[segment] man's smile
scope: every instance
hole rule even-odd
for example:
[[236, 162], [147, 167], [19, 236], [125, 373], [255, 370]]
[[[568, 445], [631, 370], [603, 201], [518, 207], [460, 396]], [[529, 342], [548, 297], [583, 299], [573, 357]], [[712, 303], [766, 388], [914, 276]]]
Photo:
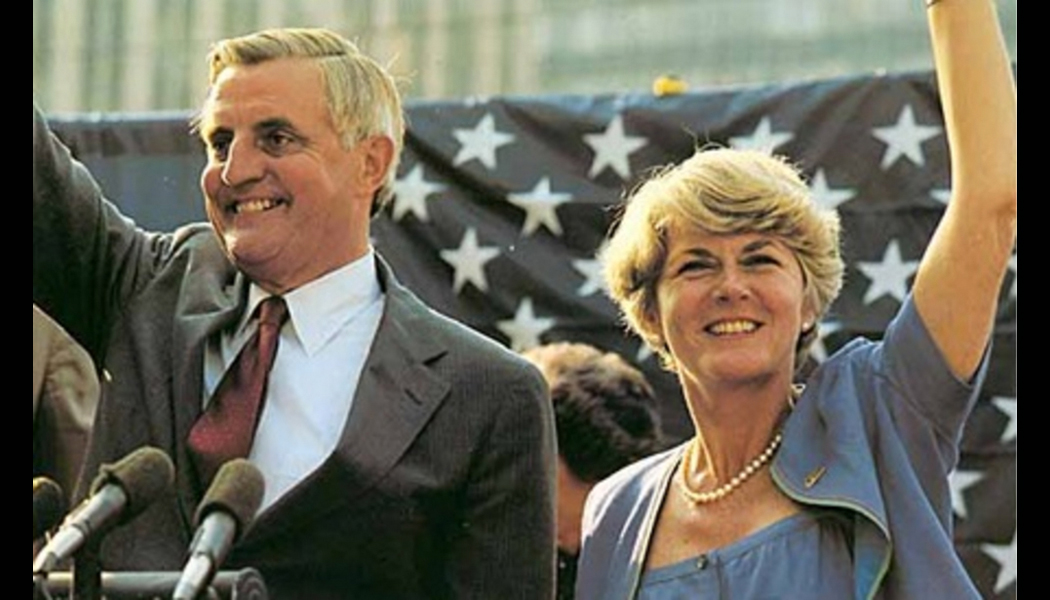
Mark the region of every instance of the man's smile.
[[287, 200], [280, 198], [256, 198], [231, 202], [226, 206], [226, 211], [235, 215], [242, 214], [259, 213], [267, 211], [282, 205], [287, 205]]

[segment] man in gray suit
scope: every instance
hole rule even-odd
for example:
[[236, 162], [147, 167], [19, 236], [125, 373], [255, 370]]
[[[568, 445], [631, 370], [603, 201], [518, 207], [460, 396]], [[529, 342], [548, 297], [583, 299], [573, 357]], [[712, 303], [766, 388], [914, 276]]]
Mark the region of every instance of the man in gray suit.
[[89, 175], [54, 139], [34, 107], [34, 301], [46, 307], [112, 375], [100, 406], [85, 475], [144, 444], [166, 449], [176, 464], [178, 491], [108, 537], [102, 551], [106, 569], [165, 570], [180, 568], [192, 533], [192, 515], [202, 490], [186, 440], [230, 364], [256, 329], [253, 309], [271, 294], [283, 296], [291, 318], [280, 330], [279, 346], [249, 455], [266, 477], [267, 491], [259, 518], [226, 563], [260, 568], [275, 598], [547, 598], [552, 595], [554, 563], [554, 449], [552, 416], [539, 373], [502, 348], [428, 308], [399, 284], [369, 243], [369, 217], [389, 194], [404, 131], [400, 100], [389, 74], [342, 37], [323, 30], [273, 30], [221, 42], [210, 52], [211, 86], [197, 126], [209, 154], [201, 179], [210, 225], [192, 225], [167, 235], [139, 231], [102, 198]]

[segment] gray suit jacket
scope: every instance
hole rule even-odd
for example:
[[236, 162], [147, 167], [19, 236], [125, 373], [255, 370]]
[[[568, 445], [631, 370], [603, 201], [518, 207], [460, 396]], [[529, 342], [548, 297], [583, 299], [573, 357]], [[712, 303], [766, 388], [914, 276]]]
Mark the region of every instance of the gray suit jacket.
[[[338, 448], [325, 464], [263, 514], [226, 563], [257, 567], [278, 598], [438, 598], [442, 597], [547, 598], [554, 592], [554, 423], [541, 377], [521, 360], [489, 340], [430, 310], [398, 283], [380, 259], [378, 271], [387, 302]], [[113, 376], [104, 388], [85, 475], [145, 444], [167, 450], [177, 466], [177, 492], [106, 538], [104, 562], [107, 569], [161, 570], [180, 569], [192, 531], [191, 517], [199, 499], [185, 445], [188, 430], [200, 413], [203, 346], [208, 337], [237, 321], [245, 303], [247, 280], [226, 260], [209, 225], [192, 225], [169, 235], [138, 230], [102, 198], [89, 175], [51, 136], [34, 106], [34, 301], [47, 307]]]

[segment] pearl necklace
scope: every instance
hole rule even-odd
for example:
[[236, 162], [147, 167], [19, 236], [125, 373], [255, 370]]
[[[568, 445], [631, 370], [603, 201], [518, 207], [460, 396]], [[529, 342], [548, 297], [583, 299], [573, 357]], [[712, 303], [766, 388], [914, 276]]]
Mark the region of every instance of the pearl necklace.
[[676, 480], [681, 492], [688, 501], [696, 505], [711, 503], [727, 496], [735, 490], [768, 462], [774, 455], [782, 440], [782, 433], [778, 432], [771, 440], [765, 449], [730, 480], [725, 484], [709, 492], [698, 492], [692, 489], [688, 480], [688, 475], [693, 469], [699, 449], [698, 438], [694, 437], [685, 451], [681, 463], [680, 477]]

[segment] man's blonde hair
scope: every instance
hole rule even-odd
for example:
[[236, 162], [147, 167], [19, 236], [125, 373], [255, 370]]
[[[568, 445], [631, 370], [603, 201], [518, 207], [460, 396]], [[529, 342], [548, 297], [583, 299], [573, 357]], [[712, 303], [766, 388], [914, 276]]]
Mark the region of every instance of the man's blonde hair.
[[[841, 289], [844, 267], [839, 250], [839, 220], [835, 212], [822, 209], [814, 203], [797, 170], [781, 158], [762, 152], [718, 148], [697, 151], [691, 158], [658, 171], [627, 200], [620, 220], [601, 257], [609, 293], [620, 308], [628, 325], [660, 356], [665, 366], [674, 369], [674, 362], [663, 339], [657, 308], [657, 285], [666, 263], [670, 237], [675, 231], [698, 229], [715, 234], [757, 233], [774, 236], [792, 250], [801, 267], [806, 287], [805, 292], [818, 318], [824, 314]], [[815, 322], [809, 330], [801, 332], [796, 353], [796, 368], [801, 366], [808, 350], [817, 337]]]
[[219, 76], [226, 68], [236, 65], [252, 65], [283, 58], [304, 58], [316, 60], [321, 70], [330, 117], [346, 148], [369, 136], [382, 135], [389, 137], [394, 143], [393, 159], [383, 185], [377, 192], [373, 202], [373, 213], [390, 199], [402, 146], [405, 126], [400, 95], [394, 79], [386, 69], [358, 49], [356, 45], [338, 34], [327, 29], [284, 28], [265, 30], [244, 36], [222, 40], [214, 45], [208, 55], [209, 85], [214, 85]]

